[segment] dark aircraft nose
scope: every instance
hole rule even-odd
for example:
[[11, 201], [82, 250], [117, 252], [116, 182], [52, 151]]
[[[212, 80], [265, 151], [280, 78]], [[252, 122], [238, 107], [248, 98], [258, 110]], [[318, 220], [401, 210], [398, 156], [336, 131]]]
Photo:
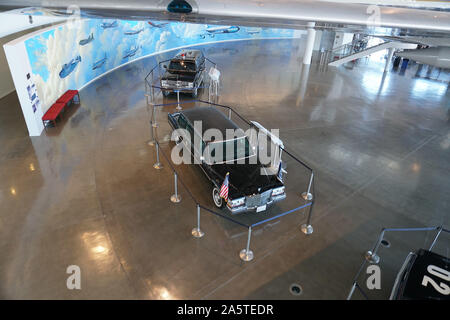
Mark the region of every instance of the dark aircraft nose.
[[188, 13], [192, 12], [192, 7], [187, 1], [183, 0], [174, 0], [168, 5], [167, 10], [172, 13]]

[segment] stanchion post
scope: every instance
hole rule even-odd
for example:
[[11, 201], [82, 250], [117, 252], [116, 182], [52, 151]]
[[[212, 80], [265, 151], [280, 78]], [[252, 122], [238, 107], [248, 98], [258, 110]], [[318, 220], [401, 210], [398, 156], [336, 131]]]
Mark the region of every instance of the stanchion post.
[[381, 239], [383, 239], [384, 231], [383, 231], [375, 246], [372, 250], [367, 251], [364, 255], [364, 256], [369, 263], [378, 264], [380, 261], [380, 257], [381, 256], [377, 255], [378, 247], [379, 247], [381, 243]]
[[150, 135], [150, 139], [147, 144], [150, 146], [154, 146], [155, 144], [154, 132], [154, 128], [152, 124], [152, 120], [149, 121]]
[[152, 166], [156, 169], [159, 170], [163, 168], [163, 166], [160, 162], [159, 153], [159, 144], [157, 143], [155, 143], [156, 149], [156, 163]]
[[241, 259], [242, 260], [246, 262], [253, 260], [254, 256], [253, 252], [250, 249], [250, 244], [252, 229], [251, 225], [248, 230], [248, 235], [247, 244], [246, 248], [241, 250], [239, 255]]
[[346, 300], [351, 300], [351, 298], [355, 290], [356, 286], [356, 281], [355, 281], [352, 286]]
[[380, 261], [380, 257], [376, 254], [383, 238], [384, 238], [385, 230], [386, 229], [383, 229], [373, 249], [366, 252], [365, 255], [365, 259], [370, 263], [374, 264], [378, 264]]
[[152, 104], [153, 108], [152, 106], [152, 126], [153, 128], [157, 128], [158, 126], [158, 122], [157, 124], [155, 113], [156, 113], [156, 109], [155, 104]]
[[306, 224], [301, 225], [301, 230], [304, 234], [309, 235], [313, 233], [313, 228], [311, 224], [311, 219], [314, 203], [314, 201], [313, 200], [311, 204], [309, 207], [309, 212]]
[[155, 95], [153, 83], [154, 83], [153, 76], [153, 72], [152, 75], [152, 81], [151, 92], [152, 100], [151, 100], [153, 104], [155, 101]]
[[[153, 124], [152, 126], [153, 120], [152, 121], [153, 114], [151, 117], [149, 114], [150, 120], [149, 119], [150, 129], [150, 140], [146, 143], [150, 146], [152, 146], [156, 143], [155, 142], [153, 130]], [[144, 94], [146, 98], [147, 108], [148, 113], [150, 112], [149, 109], [150, 102], [149, 101], [150, 95], [147, 93], [146, 93]], [[147, 92], [147, 88], [148, 86], [147, 81], [145, 81], [146, 91]]]
[[200, 206], [201, 205], [197, 204], [197, 227], [192, 229], [191, 234], [196, 238], [200, 238], [204, 236], [204, 232], [200, 229]]
[[307, 191], [302, 193], [302, 198], [306, 201], [311, 201], [313, 198], [313, 196], [311, 192], [310, 193], [314, 177], [314, 172], [312, 171], [311, 170], [311, 174], [309, 183]]
[[179, 203], [181, 201], [181, 197], [182, 196], [178, 195], [177, 180], [177, 174], [178, 173], [174, 172], [174, 186], [175, 192], [170, 198], [171, 202], [175, 203]]
[[211, 86], [211, 82], [208, 87], [208, 101], [209, 103], [213, 102], [211, 100], [211, 91], [212, 87]]
[[182, 108], [180, 104], [179, 89], [177, 92], [177, 105], [176, 110], [180, 111], [181, 109], [182, 111]]

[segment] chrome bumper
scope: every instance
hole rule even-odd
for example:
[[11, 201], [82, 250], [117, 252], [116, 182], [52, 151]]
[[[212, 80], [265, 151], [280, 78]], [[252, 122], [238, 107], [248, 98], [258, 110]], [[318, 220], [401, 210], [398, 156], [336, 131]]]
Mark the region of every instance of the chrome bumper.
[[161, 84], [161, 91], [172, 92], [191, 92], [195, 90], [196, 88], [195, 86], [191, 87], [185, 87], [179, 86], [179, 87], [175, 85], [171, 85], [164, 87]]
[[[232, 208], [228, 206], [228, 203], [226, 206], [229, 211], [233, 214], [235, 214], [243, 212], [254, 211], [256, 212], [257, 207], [248, 208], [245, 204], [241, 206]], [[276, 196], [272, 196], [270, 201], [267, 202], [266, 205], [268, 207], [272, 205], [274, 203], [285, 199], [286, 197], [286, 193], [284, 193]]]

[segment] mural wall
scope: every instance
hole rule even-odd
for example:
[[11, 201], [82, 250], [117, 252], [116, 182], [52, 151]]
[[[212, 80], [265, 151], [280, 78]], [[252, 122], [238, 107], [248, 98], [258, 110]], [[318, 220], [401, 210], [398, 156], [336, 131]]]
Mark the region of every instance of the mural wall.
[[107, 71], [138, 58], [174, 48], [216, 41], [262, 38], [287, 38], [300, 37], [305, 31], [282, 29], [254, 28], [234, 26], [212, 26], [197, 24], [190, 24], [178, 22], [136, 21], [104, 20], [91, 19], [74, 21], [37, 35], [25, 41], [25, 45], [31, 66], [34, 80], [42, 103], [42, 109], [44, 113], [58, 97], [68, 89], [78, 89]]

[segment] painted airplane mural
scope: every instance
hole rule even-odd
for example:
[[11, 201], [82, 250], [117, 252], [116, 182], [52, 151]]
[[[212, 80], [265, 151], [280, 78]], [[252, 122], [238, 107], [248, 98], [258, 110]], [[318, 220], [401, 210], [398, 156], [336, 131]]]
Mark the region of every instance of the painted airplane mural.
[[107, 57], [106, 52], [104, 58], [101, 59], [95, 62], [94, 63], [92, 66], [92, 70], [95, 70], [102, 67], [105, 63], [107, 61]]
[[144, 28], [142, 28], [138, 30], [132, 30], [126, 31], [125, 30], [124, 35], [134, 35], [138, 34], [144, 30]]
[[139, 48], [139, 46], [137, 46], [137, 47], [129, 49], [130, 50], [126, 51], [124, 57], [123, 55], [123, 59], [130, 58], [128, 57], [133, 57], [135, 55]]
[[155, 22], [148, 21], [148, 24], [153, 27], [157, 28], [161, 28], [165, 27], [168, 23], [169, 22], [158, 23], [160, 24], [156, 23], [153, 23]]
[[206, 34], [203, 34], [199, 36], [203, 39], [208, 35], [212, 38], [217, 34], [222, 34], [235, 33], [239, 31], [240, 29], [240, 27], [236, 26], [222, 26], [216, 27], [210, 27], [206, 28]]
[[246, 28], [245, 30], [247, 34], [257, 34], [261, 32], [261, 28]]
[[115, 19], [114, 21], [110, 23], [106, 22], [103, 22], [100, 26], [104, 29], [112, 28], [116, 28], [118, 25], [117, 21]]
[[68, 76], [69, 74], [73, 72], [73, 71], [76, 67], [81, 61], [81, 56], [77, 56], [77, 57], [71, 60], [70, 62], [63, 65], [61, 70], [59, 74], [60, 78], [64, 78]]
[[87, 39], [83, 39], [79, 41], [79, 43], [82, 47], [83, 46], [89, 43], [94, 40], [94, 36], [92, 32], [89, 37]]

